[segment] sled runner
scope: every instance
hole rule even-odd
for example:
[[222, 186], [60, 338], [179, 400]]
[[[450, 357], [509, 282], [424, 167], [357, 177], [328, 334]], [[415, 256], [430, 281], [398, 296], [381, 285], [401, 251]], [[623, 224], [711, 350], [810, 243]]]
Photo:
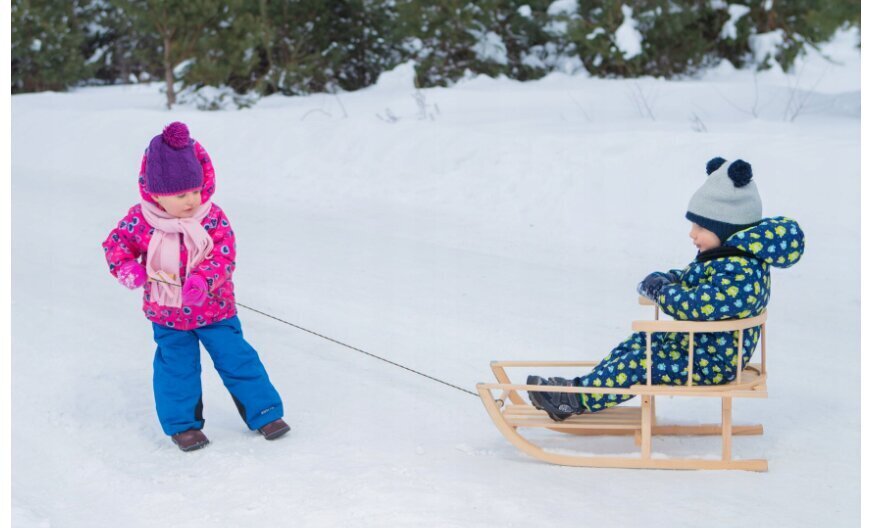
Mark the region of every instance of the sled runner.
[[[597, 467], [671, 469], [731, 469], [767, 471], [766, 459], [733, 459], [732, 454], [732, 436], [737, 435], [763, 435], [762, 425], [732, 425], [732, 398], [766, 398], [766, 311], [757, 316], [744, 319], [702, 322], [671, 320], [659, 320], [659, 308], [651, 301], [641, 296], [639, 304], [655, 306], [655, 321], [633, 321], [632, 330], [646, 333], [647, 384], [624, 388], [529, 385], [512, 383], [505, 369], [515, 368], [594, 367], [599, 361], [494, 361], [490, 365], [498, 383], [478, 383], [477, 389], [489, 415], [502, 434], [514, 445], [524, 452], [538, 459], [559, 465]], [[692, 379], [694, 352], [694, 333], [741, 331], [759, 326], [761, 331], [761, 363], [742, 367], [743, 339], [738, 339], [737, 379], [722, 385], [694, 385]], [[640, 456], [608, 456], [551, 452], [535, 444], [521, 434], [523, 430], [539, 428], [576, 435], [606, 435], [631, 436], [640, 448]], [[521, 393], [528, 391], [638, 395], [640, 399], [640, 406], [615, 406], [596, 413], [586, 413], [555, 423], [546, 413], [533, 407]], [[684, 386], [651, 384], [651, 334], [665, 332], [689, 333], [688, 378]], [[676, 425], [658, 423], [655, 408], [657, 396], [671, 396], [721, 399], [721, 420], [718, 424]], [[722, 447], [720, 458], [702, 458], [656, 457], [652, 455], [652, 438], [656, 435], [721, 435]]]

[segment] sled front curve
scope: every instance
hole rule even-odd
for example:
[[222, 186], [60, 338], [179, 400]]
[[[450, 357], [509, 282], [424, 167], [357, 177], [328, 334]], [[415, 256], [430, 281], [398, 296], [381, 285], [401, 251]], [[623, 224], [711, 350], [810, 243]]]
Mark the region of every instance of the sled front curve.
[[[634, 330], [647, 332], [646, 356], [650, 375], [650, 333], [655, 332], [691, 332], [738, 331], [757, 326], [761, 327], [761, 363], [738, 368], [736, 380], [723, 385], [698, 386], [691, 383], [681, 386], [659, 385], [638, 385], [627, 388], [591, 387], [567, 387], [515, 384], [511, 383], [506, 368], [591, 367], [599, 363], [594, 361], [493, 361], [490, 366], [498, 382], [477, 384], [477, 390], [488, 413], [496, 426], [505, 438], [523, 452], [537, 459], [554, 464], [571, 466], [655, 469], [731, 469], [757, 471], [768, 471], [766, 459], [733, 459], [732, 454], [732, 437], [742, 435], [763, 435], [762, 425], [732, 425], [732, 399], [737, 397], [752, 398], [767, 398], [765, 362], [765, 312], [758, 316], [740, 320], [704, 322], [672, 321], [638, 321], [633, 323]], [[528, 391], [617, 394], [641, 396], [641, 406], [617, 406], [602, 411], [572, 417], [562, 422], [554, 422], [545, 413], [529, 405], [520, 393]], [[576, 435], [633, 436], [641, 452], [631, 456], [575, 455], [547, 451], [521, 435], [520, 429], [539, 428]], [[657, 396], [721, 398], [721, 421], [717, 424], [678, 425], [657, 424], [655, 401]], [[654, 435], [713, 435], [722, 437], [721, 458], [653, 457], [651, 450], [651, 442]], [[739, 360], [743, 352], [739, 346]]]

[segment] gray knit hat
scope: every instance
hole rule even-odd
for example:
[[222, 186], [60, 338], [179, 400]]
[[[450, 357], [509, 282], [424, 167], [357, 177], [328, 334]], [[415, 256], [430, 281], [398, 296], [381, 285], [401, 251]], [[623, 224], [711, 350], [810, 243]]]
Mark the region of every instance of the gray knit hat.
[[709, 161], [706, 166], [707, 180], [694, 194], [689, 203], [686, 218], [715, 233], [723, 243], [734, 233], [757, 224], [762, 218], [762, 205], [756, 184], [752, 180], [752, 170], [750, 164], [742, 160], [737, 160], [731, 163], [719, 156]]

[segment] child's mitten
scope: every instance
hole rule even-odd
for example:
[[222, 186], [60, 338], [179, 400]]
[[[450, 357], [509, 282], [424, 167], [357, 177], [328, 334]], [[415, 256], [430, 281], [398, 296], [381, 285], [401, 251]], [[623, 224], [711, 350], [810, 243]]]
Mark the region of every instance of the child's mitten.
[[667, 285], [675, 282], [672, 276], [663, 272], [654, 272], [645, 277], [642, 282], [638, 286], [637, 291], [642, 295], [654, 301], [662, 288]]
[[199, 306], [203, 304], [207, 296], [208, 287], [204, 278], [197, 274], [190, 274], [187, 278], [182, 290], [182, 296], [183, 304], [191, 306]]
[[133, 290], [139, 288], [145, 284], [147, 277], [146, 268], [141, 264], [135, 260], [131, 260], [121, 265], [117, 273], [117, 278], [120, 283], [126, 287]]

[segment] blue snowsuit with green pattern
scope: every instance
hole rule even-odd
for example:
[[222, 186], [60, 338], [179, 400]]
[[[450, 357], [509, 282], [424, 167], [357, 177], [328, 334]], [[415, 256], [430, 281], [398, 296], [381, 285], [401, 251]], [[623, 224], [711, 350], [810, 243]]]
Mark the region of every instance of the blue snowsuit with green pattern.
[[[672, 270], [668, 272], [676, 281], [661, 288], [656, 300], [660, 310], [678, 320], [707, 321], [745, 318], [761, 314], [768, 304], [770, 292], [770, 266], [786, 268], [798, 262], [804, 251], [804, 235], [796, 221], [783, 217], [763, 219], [759, 224], [731, 235], [720, 249], [702, 253], [683, 270]], [[580, 386], [624, 388], [644, 383], [647, 375], [644, 332], [639, 332], [622, 342], [587, 375], [574, 379], [574, 384]], [[693, 383], [700, 385], [711, 385], [731, 382], [736, 376], [739, 332], [694, 333], [694, 362]], [[652, 338], [652, 384], [683, 385], [687, 380], [689, 333], [653, 333]], [[617, 405], [633, 396], [594, 393], [581, 395], [584, 406], [592, 413]], [[760, 327], [744, 330], [743, 343], [743, 366], [747, 364], [760, 338]]]

